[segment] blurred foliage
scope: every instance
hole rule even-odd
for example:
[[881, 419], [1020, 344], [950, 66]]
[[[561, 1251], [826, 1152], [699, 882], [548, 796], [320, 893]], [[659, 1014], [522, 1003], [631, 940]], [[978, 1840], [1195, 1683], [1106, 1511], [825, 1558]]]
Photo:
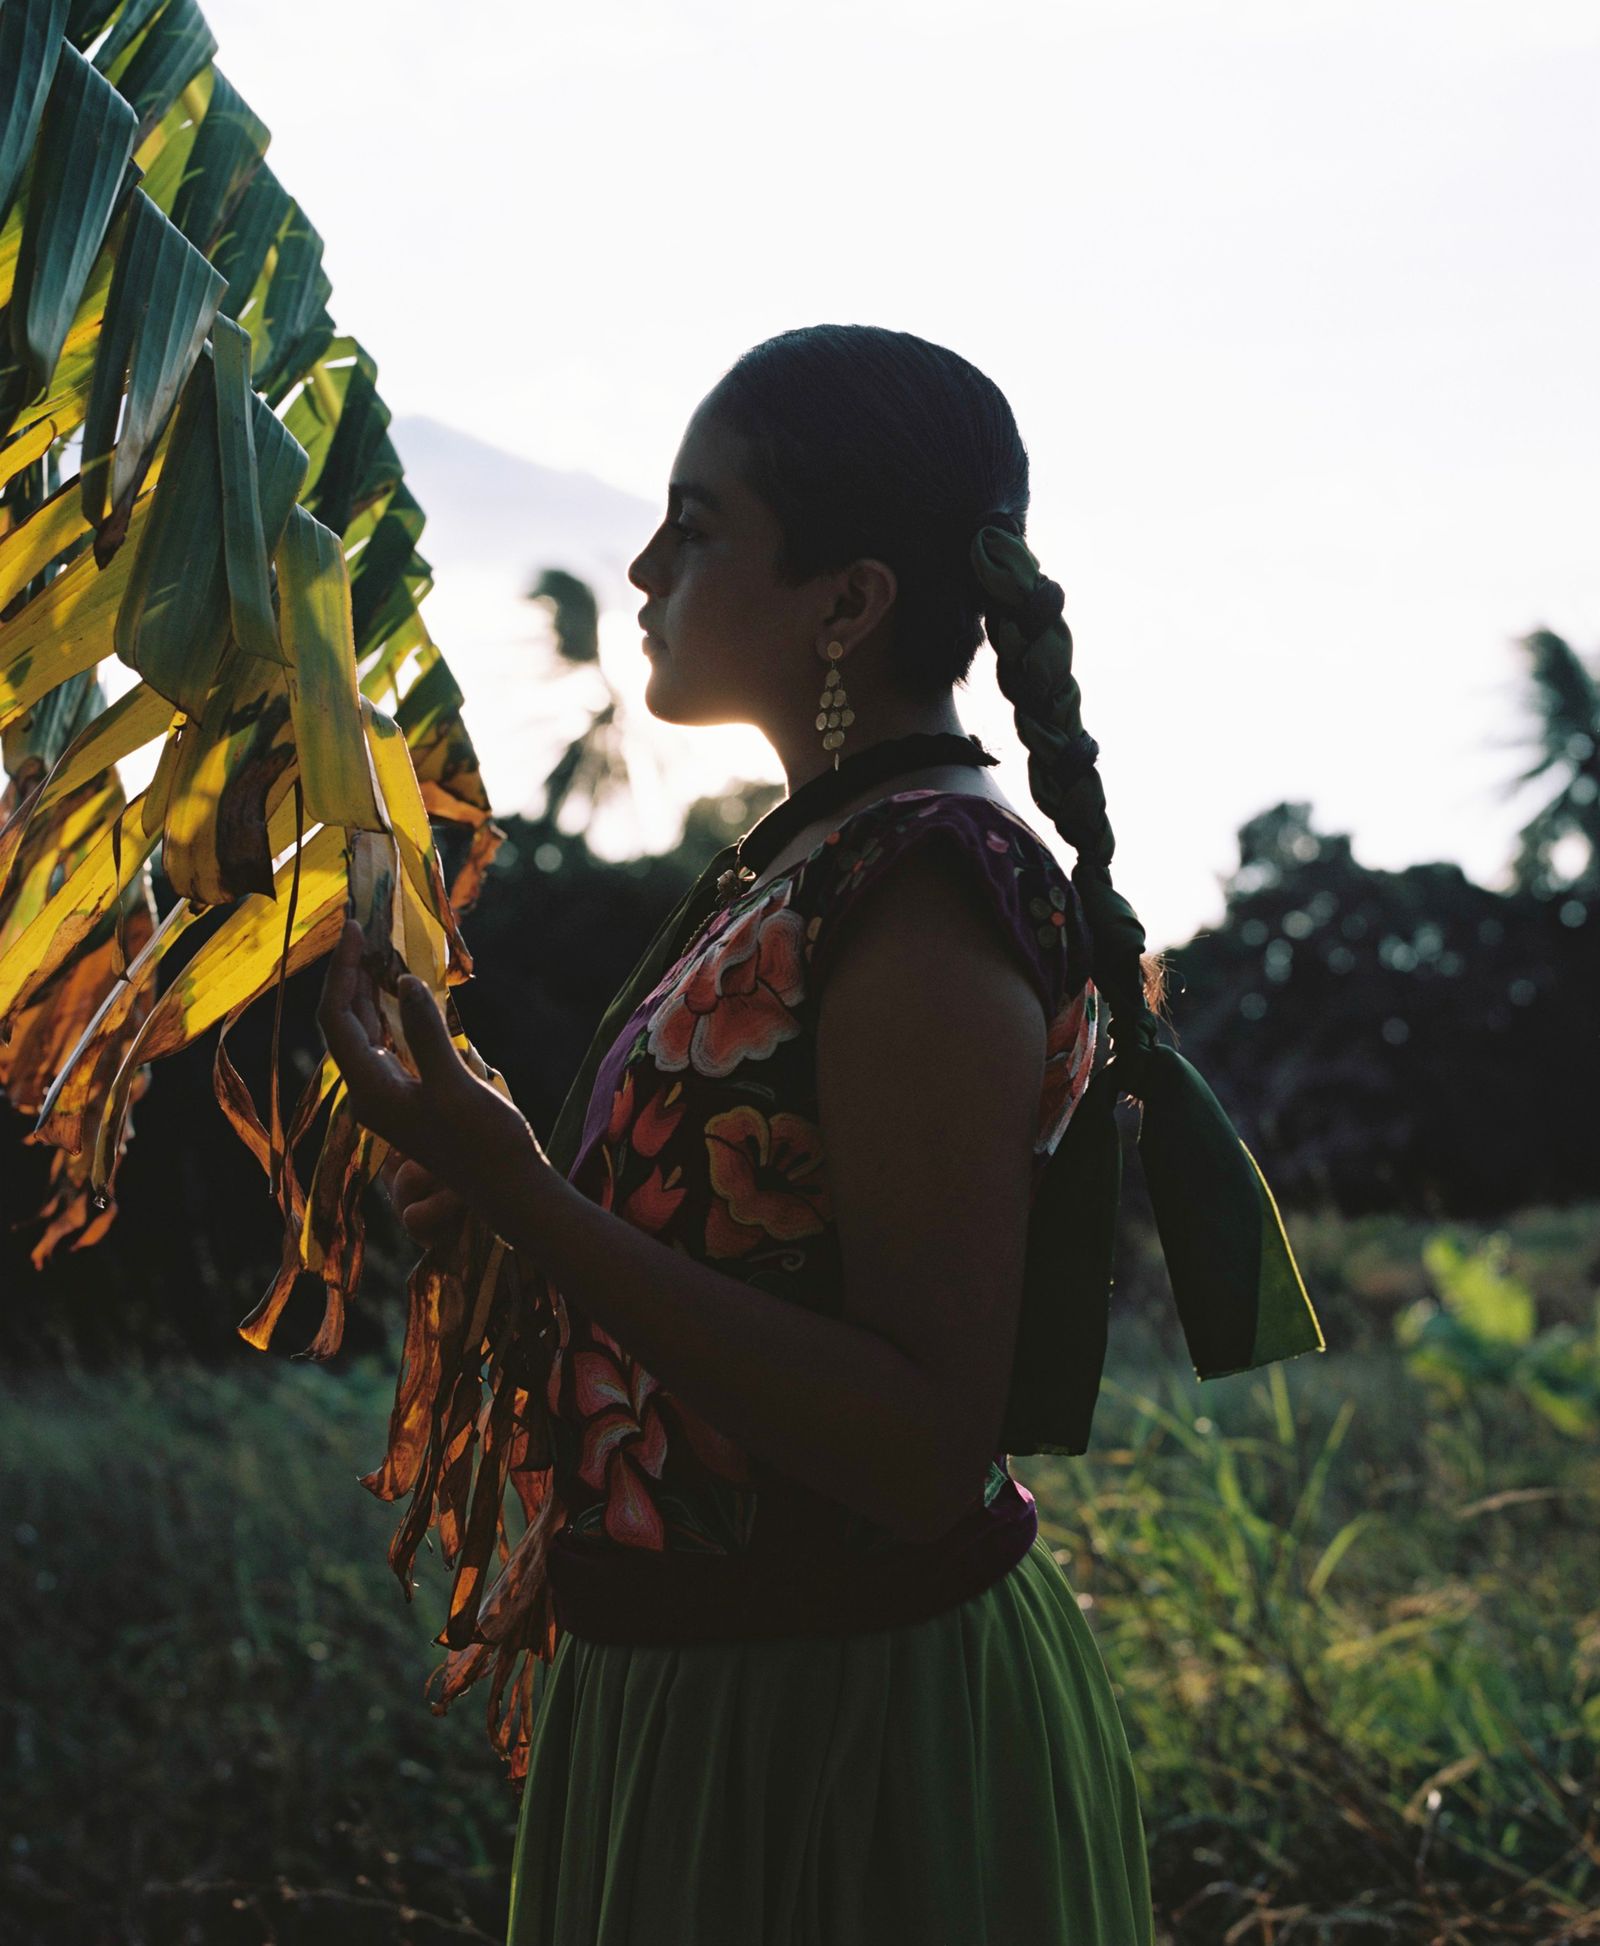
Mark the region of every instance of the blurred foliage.
[[1410, 1368], [1459, 1412], [1474, 1414], [1503, 1410], [1506, 1391], [1518, 1392], [1559, 1431], [1573, 1438], [1592, 1438], [1600, 1428], [1600, 1293], [1595, 1296], [1593, 1326], [1586, 1332], [1563, 1320], [1538, 1330], [1533, 1289], [1509, 1269], [1510, 1239], [1501, 1231], [1470, 1251], [1445, 1235], [1431, 1238], [1423, 1256], [1439, 1296], [1415, 1300], [1396, 1319], [1396, 1334]]
[[1600, 1144], [1580, 1139], [1600, 1090], [1600, 894], [1568, 887], [1495, 893], [1470, 881], [1454, 863], [1417, 864], [1397, 872], [1368, 869], [1354, 859], [1348, 837], [1316, 831], [1305, 803], [1281, 803], [1253, 818], [1239, 833], [1240, 864], [1225, 885], [1225, 920], [1168, 954], [1175, 975], [1172, 1014], [1182, 1048], [1202, 1070], [1246, 1141], [1262, 1159], [1279, 1199], [1293, 1207], [1481, 1217], [1539, 1202], [1560, 1203], [1600, 1193]]
[[591, 587], [579, 577], [559, 568], [545, 568], [526, 593], [529, 601], [549, 603], [556, 654], [564, 661], [574, 664], [599, 664], [599, 604]]
[[[1600, 1562], [1592, 1545], [1600, 1474], [1594, 1441], [1567, 1437], [1515, 1386], [1451, 1392], [1382, 1344], [1206, 1384], [1175, 1376], [1137, 1311], [1121, 1313], [1091, 1455], [1016, 1463], [1108, 1662], [1140, 1777], [1163, 1938], [1179, 1946], [1344, 1946], [1441, 1940], [1468, 1946], [1584, 1938], [1600, 1901]], [[44, 1945], [423, 1942], [502, 1938], [515, 1807], [472, 1709], [434, 1719], [422, 1697], [447, 1576], [425, 1556], [417, 1601], [407, 1609], [382, 1559], [390, 1515], [354, 1481], [381, 1451], [393, 1369], [388, 1352], [330, 1369], [278, 1361], [241, 1372], [39, 1373], [0, 1396], [0, 1464], [10, 1488], [0, 1553], [8, 1626], [0, 1637], [0, 1908], [15, 1937]], [[1544, 1215], [1504, 1225], [1504, 1247], [1462, 1225], [1432, 1233], [1391, 1217], [1352, 1221], [1344, 1252], [1355, 1279], [1392, 1293], [1462, 1277], [1460, 1265], [1526, 1266], [1539, 1313], [1592, 1283], [1593, 1205], [1562, 1227]]]
[[[1531, 741], [1536, 761], [1512, 783], [1512, 790], [1546, 777], [1555, 785], [1551, 795], [1519, 833], [1519, 846], [1513, 869], [1517, 886], [1545, 896], [1560, 891], [1600, 892], [1600, 683], [1569, 643], [1550, 630], [1538, 629], [1522, 639], [1521, 646], [1528, 660], [1531, 691]], [[1556, 847], [1574, 840], [1583, 856], [1576, 873], [1563, 874], [1555, 864]]]

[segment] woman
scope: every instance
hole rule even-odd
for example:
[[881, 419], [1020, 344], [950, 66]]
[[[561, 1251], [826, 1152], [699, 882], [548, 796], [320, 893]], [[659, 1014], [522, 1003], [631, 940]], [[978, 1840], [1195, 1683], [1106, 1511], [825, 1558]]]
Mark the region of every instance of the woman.
[[[961, 731], [953, 697], [994, 614], [974, 549], [1019, 535], [1029, 499], [1028, 458], [1004, 395], [964, 358], [904, 332], [827, 325], [783, 334], [745, 353], [695, 411], [675, 459], [666, 518], [635, 562], [653, 713], [673, 723], [754, 722], [782, 759], [790, 797], [745, 839], [719, 898], [603, 1049], [572, 1164], [557, 1170], [514, 1109], [462, 1064], [430, 995], [408, 982], [403, 1003], [418, 1079], [384, 1051], [352, 924], [330, 970], [321, 1020], [362, 1115], [405, 1154], [390, 1189], [407, 1231], [429, 1242], [472, 1204], [563, 1300], [549, 1389], [564, 1526], [549, 1551], [561, 1644], [540, 1682], [511, 1892], [513, 1946], [936, 1946], [1139, 1946], [1153, 1937], [1145, 1848], [1129, 1748], [1094, 1640], [1001, 1449], [1034, 1188], [1088, 1085], [1097, 1035], [1096, 936], [1074, 881], [987, 774], [994, 760]], [[1070, 666], [1033, 690], [1020, 662], [1003, 674], [1036, 765], [1059, 796], [1091, 777], [1099, 899], [1133, 918], [1109, 885], [1110, 835], [1081, 724], [1058, 720]], [[1134, 926], [1119, 977], [1137, 1003], [1160, 1004], [1160, 975]]]

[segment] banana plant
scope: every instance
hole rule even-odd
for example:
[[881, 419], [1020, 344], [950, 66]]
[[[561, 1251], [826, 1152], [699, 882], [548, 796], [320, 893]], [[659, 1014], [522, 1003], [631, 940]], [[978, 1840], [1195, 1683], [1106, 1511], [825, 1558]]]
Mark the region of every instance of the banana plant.
[[[270, 132], [215, 66], [216, 42], [195, 0], [0, 0], [0, 993], [0, 1089], [54, 1153], [34, 1261], [100, 1240], [115, 1217], [115, 1177], [152, 1064], [217, 1030], [212, 1075], [219, 1108], [261, 1164], [285, 1229], [280, 1266], [240, 1333], [265, 1349], [299, 1275], [322, 1277], [325, 1317], [304, 1356], [332, 1356], [363, 1265], [361, 1193], [385, 1159], [385, 1145], [355, 1121], [329, 1056], [288, 1111], [279, 1099], [279, 1026], [286, 978], [327, 954], [350, 914], [360, 921], [393, 1045], [409, 1061], [395, 991], [404, 970], [427, 980], [473, 1070], [505, 1091], [462, 1032], [448, 993], [473, 972], [459, 926], [501, 841], [461, 715], [463, 698], [419, 611], [432, 577], [418, 546], [424, 514], [405, 486], [370, 354], [333, 324], [320, 235], [265, 161]], [[505, 1245], [470, 1219], [450, 1247], [429, 1249], [411, 1276], [405, 1349], [385, 1456], [364, 1483], [385, 1499], [411, 1498], [389, 1555], [409, 1600], [416, 1549], [434, 1527], [453, 1577], [442, 1706], [490, 1673], [490, 1734], [520, 1780], [535, 1657], [553, 1654], [554, 1622], [522, 1570], [548, 1524], [544, 1338]], [[232, 1024], [271, 995], [275, 1009], [265, 1117], [226, 1051]], [[181, 937], [215, 907], [225, 912], [162, 987], [157, 972]], [[466, 857], [446, 889], [432, 819], [468, 834]], [[154, 776], [130, 801], [116, 765], [157, 743]], [[98, 670], [113, 656], [138, 679], [109, 706]], [[158, 919], [149, 877], [156, 851], [177, 902]], [[303, 1187], [295, 1155], [321, 1121], [317, 1153]], [[507, 1532], [506, 1502], [520, 1508], [521, 1538]]]

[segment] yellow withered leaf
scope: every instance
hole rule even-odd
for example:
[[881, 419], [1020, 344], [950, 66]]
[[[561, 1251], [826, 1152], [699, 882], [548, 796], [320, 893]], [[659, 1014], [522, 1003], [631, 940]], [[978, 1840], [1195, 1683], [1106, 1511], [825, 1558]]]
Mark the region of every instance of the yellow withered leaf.
[[359, 708], [348, 570], [338, 538], [300, 506], [293, 507], [276, 555], [279, 580], [280, 628], [288, 663], [289, 696], [308, 821], [370, 831], [386, 830]]
[[267, 821], [292, 784], [295, 757], [286, 671], [280, 666], [235, 649], [228, 654], [199, 720], [183, 726], [171, 776], [163, 846], [163, 868], [177, 892], [199, 906], [225, 904], [251, 891], [269, 893], [274, 879]]
[[[91, 720], [52, 766], [37, 792], [0, 829], [0, 895], [4, 894], [11, 866], [31, 827], [73, 793], [115, 763], [164, 732], [172, 724], [172, 705], [140, 683]], [[140, 817], [148, 819], [148, 804]]]
[[404, 956], [407, 966], [441, 995], [444, 984], [442, 956], [448, 947], [464, 953], [434, 854], [431, 828], [408, 746], [397, 723], [363, 696], [361, 707], [373, 756], [374, 768], [401, 860], [405, 882], [413, 898], [406, 903]]
[[[140, 1057], [148, 1062], [186, 1046], [246, 1000], [265, 992], [276, 979], [284, 941], [288, 888], [295, 862], [290, 858], [278, 869], [274, 899], [257, 894], [246, 898], [178, 973], [153, 1012]], [[325, 825], [308, 840], [301, 853], [299, 894], [290, 939], [289, 973], [327, 952], [343, 924], [343, 908], [347, 895], [342, 832]]]
[[77, 482], [74, 478], [61, 487], [21, 524], [0, 538], [0, 608], [9, 604], [28, 582], [74, 541], [87, 532], [89, 524], [82, 511]]
[[[90, 550], [80, 555], [29, 602], [20, 613], [0, 629], [0, 725], [10, 722], [56, 686], [114, 653], [113, 628], [136, 550], [125, 546], [103, 570]], [[141, 496], [130, 521], [129, 538], [134, 538], [148, 514], [153, 493]]]
[[[180, 970], [140, 1028], [119, 1069], [96, 1137], [94, 1179], [97, 1190], [106, 1191], [113, 1175], [133, 1077], [138, 1067], [190, 1044], [216, 1022], [265, 992], [278, 976], [296, 860], [292, 855], [281, 864], [275, 879], [276, 898], [254, 893], [240, 903]], [[298, 852], [300, 880], [287, 962], [290, 975], [330, 951], [343, 924], [347, 895], [343, 833], [323, 826], [304, 843]], [[294, 834], [294, 805], [288, 800], [270, 822], [274, 848], [291, 844]]]
[[86, 856], [96, 840], [125, 806], [120, 782], [114, 778], [81, 790], [75, 800], [62, 805], [53, 818], [34, 819], [37, 791], [18, 808], [15, 844], [11, 843], [12, 823], [8, 820], [0, 853], [5, 869], [0, 881], [0, 963]]
[[80, 864], [0, 955], [0, 1021], [5, 1019], [69, 958], [107, 913], [141, 867], [153, 844], [143, 834], [138, 798], [109, 821]]
[[[151, 999], [150, 988], [156, 966], [175, 941], [199, 917], [182, 900], [173, 906], [137, 947], [129, 931], [129, 961], [123, 976], [106, 994], [54, 1078], [40, 1109], [36, 1132], [41, 1140], [61, 1140], [74, 1151], [81, 1145], [81, 1125], [98, 1126], [98, 1110], [91, 1104], [102, 1099], [115, 1077], [117, 1062], [103, 1078], [97, 1073], [103, 1056], [115, 1045], [119, 1047], [126, 1041], [125, 1029], [136, 1011], [142, 1020]], [[71, 1130], [70, 1140], [51, 1132], [59, 1126]]]

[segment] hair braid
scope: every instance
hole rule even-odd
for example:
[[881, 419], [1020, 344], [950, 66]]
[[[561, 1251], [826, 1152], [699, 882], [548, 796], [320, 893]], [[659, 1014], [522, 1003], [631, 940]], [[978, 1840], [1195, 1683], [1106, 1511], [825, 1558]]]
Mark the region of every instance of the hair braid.
[[987, 514], [971, 544], [971, 563], [983, 590], [986, 631], [997, 655], [999, 685], [1013, 707], [1017, 730], [1027, 750], [1029, 782], [1034, 800], [1078, 853], [1071, 879], [1081, 898], [1092, 937], [1092, 979], [1111, 1005], [1111, 1033], [1125, 1092], [1141, 1094], [1138, 1051], [1157, 1045], [1157, 1025], [1166, 990], [1162, 956], [1145, 954], [1145, 930], [1129, 901], [1112, 886], [1110, 869], [1115, 843], [1096, 762], [1099, 746], [1082, 726], [1080, 689], [1072, 671], [1073, 640], [1064, 618], [1064, 590], [1042, 573], [1014, 514]]

